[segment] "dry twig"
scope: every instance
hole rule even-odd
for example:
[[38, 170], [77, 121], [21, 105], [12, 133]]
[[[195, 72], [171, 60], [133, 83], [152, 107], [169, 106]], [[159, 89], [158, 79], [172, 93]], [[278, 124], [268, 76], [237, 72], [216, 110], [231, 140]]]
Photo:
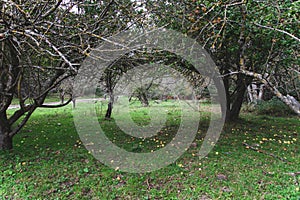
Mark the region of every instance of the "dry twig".
[[250, 149], [266, 155], [273, 156], [271, 157], [276, 158], [284, 162], [291, 163], [289, 162], [285, 159], [274, 154], [266, 152], [266, 151], [256, 148], [244, 142], [242, 144], [248, 148]]

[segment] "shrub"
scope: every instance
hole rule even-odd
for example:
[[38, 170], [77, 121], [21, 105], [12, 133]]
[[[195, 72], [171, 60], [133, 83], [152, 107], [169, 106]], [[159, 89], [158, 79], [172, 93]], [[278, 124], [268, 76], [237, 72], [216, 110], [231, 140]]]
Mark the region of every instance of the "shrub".
[[285, 104], [276, 97], [273, 97], [271, 100], [267, 101], [260, 101], [255, 107], [255, 112], [260, 115], [264, 115], [279, 116], [283, 116], [292, 115], [294, 114], [292, 110]]
[[256, 108], [257, 105], [253, 103], [246, 103], [248, 104], [243, 104], [242, 109], [243, 112], [251, 113], [255, 112]]

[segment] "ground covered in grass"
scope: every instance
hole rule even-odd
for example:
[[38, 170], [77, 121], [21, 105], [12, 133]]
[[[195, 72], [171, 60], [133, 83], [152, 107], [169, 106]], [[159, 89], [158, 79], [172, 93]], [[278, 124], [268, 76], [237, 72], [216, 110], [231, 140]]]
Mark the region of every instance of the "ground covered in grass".
[[[182, 157], [174, 163], [157, 171], [140, 174], [122, 172], [108, 167], [95, 159], [85, 148], [81, 142], [74, 126], [71, 106], [58, 109], [39, 109], [32, 117], [27, 125], [14, 139], [14, 150], [7, 152], [0, 152], [0, 199], [157, 199], [300, 199], [299, 184], [300, 176], [296, 174], [300, 172], [299, 135], [300, 130], [299, 118], [293, 117], [285, 118], [265, 116], [259, 116], [243, 113], [240, 122], [226, 125], [220, 139], [212, 151], [203, 159], [199, 160], [197, 153], [200, 149], [204, 133], [207, 128], [209, 115], [205, 113], [201, 115], [198, 133], [193, 144]], [[170, 110], [167, 124], [158, 135], [147, 140], [140, 140], [122, 133], [113, 120], [106, 121], [99, 117], [99, 121], [106, 131], [107, 136], [115, 143], [128, 151], [139, 152], [155, 150], [167, 144], [178, 129], [180, 112], [170, 104], [161, 104]], [[144, 124], [148, 110], [137, 106], [131, 113], [133, 120], [137, 123]]]

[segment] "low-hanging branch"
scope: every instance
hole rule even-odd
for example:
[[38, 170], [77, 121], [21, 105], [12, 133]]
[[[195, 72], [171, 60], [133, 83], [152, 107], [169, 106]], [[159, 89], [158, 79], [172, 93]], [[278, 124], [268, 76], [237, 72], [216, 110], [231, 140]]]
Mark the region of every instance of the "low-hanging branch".
[[48, 105], [42, 104], [44, 105], [40, 105], [37, 107], [48, 108], [58, 108], [63, 107], [69, 104], [73, 99], [74, 98], [70, 98], [67, 102], [61, 104], [53, 105]]

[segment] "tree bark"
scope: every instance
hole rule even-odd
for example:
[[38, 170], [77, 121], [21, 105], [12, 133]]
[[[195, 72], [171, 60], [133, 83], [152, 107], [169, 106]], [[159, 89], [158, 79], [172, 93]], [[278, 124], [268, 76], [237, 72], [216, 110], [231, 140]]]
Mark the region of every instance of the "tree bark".
[[261, 74], [245, 70], [240, 70], [240, 73], [244, 74], [248, 76], [256, 78], [262, 82], [266, 87], [283, 102], [293, 111], [299, 116], [300, 116], [300, 103], [293, 97], [289, 95], [283, 95], [272, 83], [265, 79], [263, 75]]
[[108, 95], [110, 95], [110, 97], [107, 110], [105, 115], [105, 119], [111, 119], [112, 112], [113, 108], [114, 100], [114, 96], [112, 92]]
[[13, 148], [12, 137], [8, 134], [10, 134], [11, 130], [10, 126], [5, 113], [1, 112], [3, 113], [0, 113], [0, 150], [9, 150]]
[[138, 95], [138, 97], [140, 101], [141, 102], [143, 107], [148, 107], [149, 106], [149, 102], [146, 94], [144, 93], [146, 92], [140, 92]]
[[72, 99], [73, 109], [77, 108], [76, 107], [76, 98], [71, 97], [73, 98]]
[[229, 116], [226, 117], [226, 121], [236, 121], [239, 117], [240, 112], [242, 105], [245, 93], [247, 88], [244, 84], [239, 84], [241, 85], [238, 85], [236, 97], [233, 103], [232, 103], [230, 111]]
[[111, 101], [110, 103], [109, 101], [108, 106], [105, 117], [107, 119], [111, 119], [112, 110], [113, 106]]
[[249, 103], [254, 103], [255, 101], [255, 99], [254, 86], [255, 88], [254, 84], [250, 84], [247, 88], [248, 100]]
[[12, 124], [9, 120], [6, 111], [11, 103], [16, 85], [17, 81], [20, 77], [19, 59], [18, 54], [15, 48], [16, 44], [11, 40], [5, 40], [2, 44], [0, 55], [0, 67], [1, 71], [0, 84], [0, 100], [1, 98], [0, 107], [0, 150], [8, 150], [13, 148], [13, 144], [12, 139], [13, 135], [10, 135], [12, 131], [11, 132]]
[[64, 102], [64, 100], [65, 92], [62, 90], [58, 92], [60, 92], [60, 98], [62, 105]]
[[[225, 121], [228, 122], [236, 121], [239, 117], [240, 112], [244, 98], [245, 93], [247, 89], [247, 87], [251, 82], [252, 78], [250, 81], [244, 74], [239, 74], [238, 73], [237, 78], [235, 93], [235, 98], [231, 101], [232, 98], [229, 91], [230, 84], [227, 81], [227, 87], [225, 86], [226, 91], [226, 95], [229, 102], [227, 104], [227, 113]], [[247, 48], [247, 39], [245, 35], [246, 25], [247, 10], [244, 4], [240, 7], [240, 11], [242, 15], [242, 21], [240, 34], [238, 42], [240, 44], [239, 47], [239, 58], [238, 69], [242, 69], [246, 68], [246, 65], [245, 52]]]
[[238, 77], [236, 88], [235, 98], [232, 98], [232, 96], [230, 93], [230, 86], [229, 81], [226, 77], [224, 80], [224, 84], [227, 101], [227, 105], [225, 121], [228, 122], [233, 122], [237, 120], [238, 120], [243, 101], [244, 99], [245, 93], [247, 90], [247, 86], [251, 83], [252, 79], [253, 78], [246, 77], [245, 75], [241, 74], [242, 75], [238, 75], [237, 79]]
[[12, 137], [9, 136], [9, 132], [1, 132], [0, 135], [0, 150], [11, 150], [13, 147], [13, 142]]
[[263, 96], [264, 90], [264, 85], [262, 84], [258, 84], [254, 82], [255, 83], [251, 83], [247, 88], [249, 101], [251, 103], [257, 104], [257, 102], [261, 101]]

